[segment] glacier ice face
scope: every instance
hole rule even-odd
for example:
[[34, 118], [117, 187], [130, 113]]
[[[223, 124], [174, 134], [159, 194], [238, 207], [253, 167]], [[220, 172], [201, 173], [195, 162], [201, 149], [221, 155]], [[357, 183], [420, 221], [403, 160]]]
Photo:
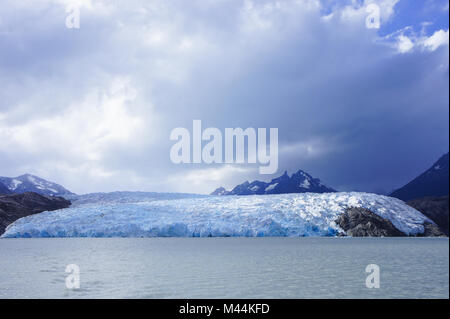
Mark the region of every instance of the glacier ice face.
[[154, 201], [168, 199], [166, 200], [173, 199], [194, 198], [207, 197], [208, 195], [191, 194], [183, 193], [167, 193], [145, 192], [138, 192], [120, 191], [115, 192], [105, 193], [93, 193], [82, 195], [69, 195], [64, 197], [72, 202], [72, 206], [77, 206], [85, 204], [109, 204], [118, 203], [116, 204], [125, 203], [132, 203]]
[[342, 231], [334, 221], [348, 207], [362, 207], [370, 210], [381, 217], [388, 219], [403, 233], [413, 235], [424, 232], [423, 222], [432, 222], [419, 212], [397, 199], [373, 194], [352, 192], [354, 193], [337, 193], [315, 194], [311, 193], [295, 194], [239, 196], [185, 196], [164, 194], [160, 196], [154, 193], [115, 193], [99, 195], [90, 195], [82, 200], [75, 200], [74, 205], [70, 208], [28, 216], [20, 219], [9, 226], [2, 237], [161, 237], [255, 236], [334, 236]]

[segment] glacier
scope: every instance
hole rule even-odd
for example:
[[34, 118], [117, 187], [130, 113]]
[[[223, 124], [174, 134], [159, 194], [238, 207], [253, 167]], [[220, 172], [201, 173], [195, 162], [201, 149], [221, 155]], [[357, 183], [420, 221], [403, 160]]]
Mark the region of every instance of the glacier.
[[6, 238], [27, 237], [196, 237], [241, 236], [251, 237], [268, 236], [336, 236], [345, 232], [334, 222], [348, 207], [360, 207], [368, 209], [382, 218], [390, 220], [395, 227], [407, 235], [416, 235], [424, 232], [424, 223], [434, 223], [419, 212], [402, 201], [391, 197], [360, 192], [283, 194], [278, 195], [224, 196], [203, 196], [171, 194], [118, 192], [116, 193], [86, 195], [72, 198], [73, 204], [70, 208], [28, 216], [20, 219], [8, 226], [2, 237]]

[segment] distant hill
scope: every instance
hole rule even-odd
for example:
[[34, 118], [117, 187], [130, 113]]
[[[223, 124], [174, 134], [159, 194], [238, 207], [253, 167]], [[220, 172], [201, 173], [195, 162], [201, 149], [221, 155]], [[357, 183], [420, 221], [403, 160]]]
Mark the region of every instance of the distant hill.
[[0, 193], [2, 193], [1, 189], [1, 185], [5, 186], [9, 193], [19, 194], [27, 192], [34, 192], [42, 195], [53, 196], [59, 196], [76, 195], [60, 185], [30, 174], [25, 174], [14, 178], [6, 177], [0, 177]]
[[213, 195], [252, 195], [275, 194], [300, 193], [323, 193], [336, 192], [336, 190], [325, 185], [318, 179], [301, 170], [300, 170], [291, 176], [287, 175], [287, 171], [281, 176], [270, 181], [269, 183], [260, 181], [247, 182], [247, 181], [237, 186], [230, 191], [228, 191], [224, 188], [220, 187], [210, 194]]
[[449, 194], [449, 153], [444, 155], [430, 168], [419, 176], [404, 186], [390, 194], [390, 196], [398, 198], [404, 201], [426, 197], [434, 196], [435, 197], [444, 196]]

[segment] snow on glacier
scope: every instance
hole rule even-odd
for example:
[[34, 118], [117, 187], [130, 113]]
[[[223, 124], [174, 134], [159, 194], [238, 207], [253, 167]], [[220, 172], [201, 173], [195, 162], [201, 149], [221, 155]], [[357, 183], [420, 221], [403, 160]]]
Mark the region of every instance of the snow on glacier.
[[409, 235], [424, 233], [423, 222], [432, 222], [419, 212], [398, 199], [374, 194], [354, 193], [296, 194], [238, 196], [180, 196], [176, 194], [170, 196], [166, 194], [160, 198], [154, 193], [133, 195], [133, 193], [111, 193], [104, 196], [95, 195], [80, 201], [76, 200], [71, 208], [24, 217], [9, 225], [2, 237], [167, 237], [252, 236], [334, 236], [342, 231], [334, 221], [348, 207], [364, 207], [378, 215], [389, 220], [402, 232]]

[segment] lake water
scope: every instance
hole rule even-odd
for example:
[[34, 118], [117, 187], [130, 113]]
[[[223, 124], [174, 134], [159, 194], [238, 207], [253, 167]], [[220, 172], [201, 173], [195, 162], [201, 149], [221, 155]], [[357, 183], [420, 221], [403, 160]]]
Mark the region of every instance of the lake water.
[[[0, 239], [0, 298], [449, 298], [449, 242], [447, 238], [142, 238], [64, 238], [60, 239]], [[65, 269], [67, 264], [77, 264], [80, 269], [80, 290], [67, 290]], [[380, 268], [380, 289], [367, 289], [365, 268], [369, 264], [377, 264]]]

